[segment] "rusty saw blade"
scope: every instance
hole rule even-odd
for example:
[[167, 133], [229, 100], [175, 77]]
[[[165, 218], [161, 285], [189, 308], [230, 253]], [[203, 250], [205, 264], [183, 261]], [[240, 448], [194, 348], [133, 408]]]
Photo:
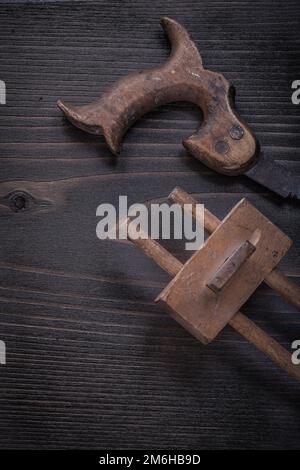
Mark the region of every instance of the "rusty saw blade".
[[285, 166], [275, 161], [271, 160], [262, 153], [261, 154], [256, 164], [244, 173], [253, 180], [264, 186], [282, 197], [286, 198], [291, 197], [300, 200], [300, 191], [299, 182], [297, 176]]

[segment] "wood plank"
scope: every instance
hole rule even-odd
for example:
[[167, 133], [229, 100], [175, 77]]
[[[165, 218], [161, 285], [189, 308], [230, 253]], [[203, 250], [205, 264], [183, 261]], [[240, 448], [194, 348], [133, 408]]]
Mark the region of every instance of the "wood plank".
[[[290, 380], [267, 359], [228, 328], [209, 347], [204, 347], [178, 325], [153, 301], [169, 280], [169, 276], [129, 244], [112, 241], [100, 242], [96, 237], [96, 207], [102, 202], [116, 203], [119, 194], [128, 194], [130, 203], [163, 199], [179, 183], [221, 219], [243, 195], [295, 241], [280, 267], [299, 284], [300, 276], [299, 205], [283, 201], [244, 177], [230, 179], [214, 173], [189, 156], [181, 146], [181, 140], [192, 133], [201, 122], [201, 112], [187, 103], [172, 104], [150, 113], [138, 122], [126, 137], [122, 154], [117, 161], [106, 149], [103, 138], [85, 134], [66, 123], [56, 106], [56, 100], [62, 97], [79, 104], [93, 99], [116, 79], [129, 72], [163, 63], [169, 55], [169, 47], [158, 22], [165, 13], [183, 23], [192, 34], [201, 52], [206, 67], [224, 74], [237, 88], [237, 108], [254, 129], [268, 157], [282, 161], [300, 177], [299, 108], [291, 103], [291, 82], [300, 77], [300, 8], [298, 0], [242, 0], [235, 2], [217, 0], [112, 1], [0, 3], [0, 79], [7, 83], [7, 106], [0, 106], [0, 335], [7, 345], [7, 366], [0, 366], [0, 448], [15, 448], [171, 449], [248, 448], [293, 449], [299, 448], [299, 386]], [[300, 314], [263, 284], [242, 310], [289, 350], [293, 339], [300, 339]], [[7, 197], [16, 190], [27, 192], [35, 201], [27, 212], [19, 213], [6, 206]], [[182, 246], [169, 242], [169, 249], [178, 256]]]

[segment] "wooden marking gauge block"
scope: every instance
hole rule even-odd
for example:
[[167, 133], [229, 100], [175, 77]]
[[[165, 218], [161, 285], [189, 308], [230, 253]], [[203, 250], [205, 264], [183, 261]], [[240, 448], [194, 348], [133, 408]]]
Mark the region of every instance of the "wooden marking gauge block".
[[[130, 240], [174, 277], [161, 293], [156, 300], [164, 304], [174, 318], [204, 344], [210, 343], [228, 323], [294, 378], [300, 381], [300, 366], [292, 365], [290, 353], [238, 310], [263, 281], [300, 309], [300, 288], [275, 268], [292, 244], [291, 240], [244, 198], [231, 211], [222, 222], [205, 209], [204, 220], [205, 229], [211, 234], [201, 248], [184, 264], [172, 255], [156, 241], [149, 239], [132, 239]], [[196, 201], [181, 189], [177, 188], [168, 196], [172, 201], [181, 204], [193, 204], [193, 215], [196, 219]]]
[[[175, 318], [196, 336], [203, 344], [212, 341], [246, 301], [264, 279], [266, 275], [274, 269], [291, 245], [291, 240], [272, 224], [246, 200], [242, 199], [232, 210], [199, 250], [187, 261], [175, 277], [157, 299], [170, 308]], [[226, 269], [222, 271], [222, 266], [226, 265], [227, 259], [231, 260], [231, 266], [230, 278], [225, 279]], [[233, 261], [244, 247], [244, 258], [239, 257], [243, 264]], [[245, 250], [246, 246], [252, 247], [252, 254], [246, 259], [247, 252]], [[256, 237], [255, 246], [249, 241]], [[219, 280], [220, 289], [216, 288], [216, 281]], [[228, 281], [222, 285], [224, 279]]]

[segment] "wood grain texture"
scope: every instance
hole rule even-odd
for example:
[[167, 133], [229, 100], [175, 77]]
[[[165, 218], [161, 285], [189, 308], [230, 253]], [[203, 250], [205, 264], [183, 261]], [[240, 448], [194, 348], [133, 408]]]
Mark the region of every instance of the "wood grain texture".
[[[230, 178], [215, 174], [188, 155], [181, 145], [181, 140], [193, 132], [201, 119], [198, 109], [186, 103], [168, 105], [145, 116], [127, 134], [121, 156], [117, 159], [108, 152], [102, 137], [88, 135], [76, 129], [61, 117], [55, 101], [60, 97], [81, 104], [91, 101], [118, 78], [130, 72], [164, 63], [169, 54], [168, 45], [159, 26], [159, 17], [167, 15], [183, 23], [192, 35], [202, 55], [205, 67], [224, 74], [237, 88], [237, 109], [257, 135], [267, 155], [280, 161], [300, 176], [300, 108], [291, 104], [291, 82], [300, 77], [300, 6], [297, 0], [231, 1], [220, 0], [114, 1], [0, 4], [0, 78], [7, 83], [7, 105], [0, 108], [0, 339], [7, 341], [7, 366], [0, 366], [0, 448], [42, 448], [147, 449], [298, 448], [300, 443], [299, 387], [258, 351], [228, 327], [210, 346], [202, 346], [152, 301], [171, 278], [129, 243], [101, 242], [96, 238], [96, 207], [102, 202], [117, 202], [119, 194], [128, 194], [129, 203], [165, 198], [179, 184], [221, 219], [243, 195], [294, 240], [294, 244], [279, 267], [297, 283], [300, 279], [299, 206], [282, 201], [245, 177]], [[300, 313], [266, 286], [261, 286], [242, 311], [289, 350], [293, 339], [300, 339]], [[17, 193], [28, 198], [28, 210], [17, 212], [7, 203]], [[179, 257], [179, 246], [172, 245], [173, 252]]]

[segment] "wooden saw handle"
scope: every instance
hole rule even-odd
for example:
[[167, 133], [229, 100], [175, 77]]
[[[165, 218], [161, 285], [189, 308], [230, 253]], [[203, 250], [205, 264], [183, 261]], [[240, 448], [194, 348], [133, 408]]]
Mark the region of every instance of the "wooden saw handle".
[[168, 37], [172, 48], [169, 60], [162, 66], [128, 75], [120, 79], [97, 100], [87, 105], [81, 106], [73, 106], [58, 100], [58, 105], [68, 119], [76, 126], [90, 133], [97, 134], [103, 134], [110, 149], [115, 154], [119, 154], [122, 140], [128, 128], [141, 116], [156, 107], [175, 101], [186, 101], [194, 103], [201, 108], [204, 116], [203, 123], [197, 132], [183, 141], [183, 145], [198, 159], [211, 168], [221, 173], [232, 175], [243, 173], [255, 163], [258, 152], [258, 144], [253, 133], [237, 114], [234, 109], [233, 89], [223, 75], [204, 69], [201, 58], [196, 46], [184, 28], [172, 19], [164, 17], [161, 21], [162, 26]]

